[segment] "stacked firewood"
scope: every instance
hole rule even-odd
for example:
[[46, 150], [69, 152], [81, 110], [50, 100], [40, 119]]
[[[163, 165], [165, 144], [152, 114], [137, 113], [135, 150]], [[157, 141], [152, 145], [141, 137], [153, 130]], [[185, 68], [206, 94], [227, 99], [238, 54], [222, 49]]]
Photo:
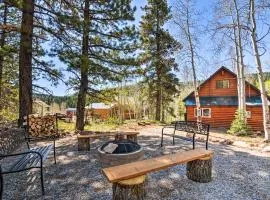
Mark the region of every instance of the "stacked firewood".
[[25, 117], [25, 119], [27, 122], [28, 131], [30, 136], [36, 137], [41, 136], [54, 136], [58, 134], [56, 123], [56, 116], [54, 115], [41, 116], [33, 115], [29, 115], [27, 120], [27, 117]]

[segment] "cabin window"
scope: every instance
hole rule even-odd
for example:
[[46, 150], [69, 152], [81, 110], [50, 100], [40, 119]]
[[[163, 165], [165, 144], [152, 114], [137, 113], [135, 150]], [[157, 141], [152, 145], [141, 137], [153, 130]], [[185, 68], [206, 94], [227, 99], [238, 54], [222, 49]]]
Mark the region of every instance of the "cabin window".
[[211, 118], [211, 108], [203, 108], [199, 110], [196, 108], [194, 110], [194, 115], [195, 117], [200, 116], [207, 118]]
[[203, 108], [202, 111], [202, 117], [211, 118], [211, 109], [209, 108]]
[[217, 80], [216, 83], [216, 88], [218, 89], [229, 88], [229, 80]]

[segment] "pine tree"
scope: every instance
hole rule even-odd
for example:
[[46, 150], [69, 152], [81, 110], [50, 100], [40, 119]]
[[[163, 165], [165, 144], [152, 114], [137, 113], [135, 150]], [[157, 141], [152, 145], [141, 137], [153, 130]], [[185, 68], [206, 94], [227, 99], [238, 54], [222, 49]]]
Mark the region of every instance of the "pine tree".
[[13, 120], [17, 119], [18, 107], [18, 93], [17, 89], [18, 73], [18, 41], [19, 35], [17, 31], [17, 27], [16, 26], [19, 21], [20, 15], [17, 14], [17, 10], [11, 7], [5, 3], [1, 3], [0, 6], [0, 121]]
[[[136, 48], [136, 35], [135, 27], [127, 25], [127, 21], [135, 20], [133, 17], [135, 9], [130, 7], [131, 0], [119, 1], [115, 0], [107, 1], [91, 1], [85, 0], [81, 9], [81, 1], [71, 1], [65, 5], [65, 10], [59, 15], [59, 19], [62, 23], [63, 29], [59, 30], [63, 36], [57, 43], [56, 52], [59, 56], [61, 60], [68, 64], [68, 70], [75, 75], [69, 82], [71, 87], [78, 92], [77, 113], [76, 130], [83, 130], [84, 126], [84, 115], [86, 103], [86, 95], [96, 95], [98, 92], [97, 88], [100, 83], [105, 84], [109, 81], [119, 81], [119, 75], [124, 74], [129, 67], [136, 64], [135, 60], [131, 54]], [[84, 13], [82, 17], [80, 13]]]
[[[10, 32], [18, 33], [21, 36], [12, 38], [16, 40], [20, 49], [17, 51], [19, 67], [19, 117], [19, 124], [21, 125], [23, 117], [32, 113], [32, 101], [33, 91], [47, 91], [46, 87], [38, 85], [33, 82], [41, 78], [45, 78], [56, 84], [58, 80], [62, 75], [60, 71], [56, 69], [50, 61], [44, 61], [44, 56], [48, 54], [44, 48], [43, 44], [50, 41], [51, 37], [59, 37], [51, 26], [56, 19], [55, 17], [57, 14], [54, 9], [58, 1], [44, 1], [22, 0], [23, 1], [15, 0], [5, 0], [4, 4], [16, 11], [14, 15], [10, 16], [10, 21], [15, 20], [21, 27], [7, 25], [7, 27], [11, 27]], [[17, 18], [21, 18], [21, 22], [17, 22]]]
[[178, 80], [173, 72], [178, 67], [173, 56], [181, 47], [180, 43], [175, 40], [169, 33], [168, 31], [164, 29], [164, 24], [171, 18], [170, 11], [167, 4], [167, 0], [148, 0], [148, 5], [143, 8], [146, 14], [142, 17], [141, 26], [141, 40], [143, 52], [141, 55], [141, 61], [145, 66], [144, 70], [144, 74], [149, 85], [150, 98], [155, 104], [155, 119], [159, 121], [161, 120], [161, 112], [162, 104], [165, 108], [172, 99], [165, 97], [171, 96], [177, 92], [177, 88]]

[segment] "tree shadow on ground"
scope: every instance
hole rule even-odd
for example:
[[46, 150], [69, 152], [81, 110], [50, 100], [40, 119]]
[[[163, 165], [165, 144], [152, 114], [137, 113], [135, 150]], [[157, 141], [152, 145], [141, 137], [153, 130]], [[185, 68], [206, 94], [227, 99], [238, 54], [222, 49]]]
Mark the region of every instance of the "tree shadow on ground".
[[[187, 179], [185, 165], [181, 165], [156, 172], [148, 174], [147, 187], [147, 199], [173, 199], [241, 199], [245, 200], [258, 199], [270, 199], [270, 164], [269, 155], [245, 149], [217, 144], [210, 144], [209, 148], [214, 151], [213, 166], [213, 180], [209, 183], [197, 183]], [[37, 171], [24, 172], [5, 176], [5, 184], [4, 199], [83, 199], [111, 199], [112, 195], [111, 185], [106, 179], [101, 172], [102, 168], [97, 155], [97, 148], [107, 140], [95, 140], [91, 146], [91, 150], [78, 152], [77, 149], [77, 138], [68, 136], [57, 141], [57, 164], [53, 165], [53, 159], [52, 154], [45, 164], [45, 184], [46, 194], [43, 198], [41, 195], [39, 172]], [[188, 150], [192, 148], [192, 143], [176, 139], [176, 144], [172, 146], [172, 139], [169, 137], [164, 137], [164, 146], [160, 147], [160, 135], [139, 136], [139, 144], [144, 147], [145, 154], [145, 158], [157, 157], [165, 154]], [[204, 144], [196, 146], [204, 148]]]

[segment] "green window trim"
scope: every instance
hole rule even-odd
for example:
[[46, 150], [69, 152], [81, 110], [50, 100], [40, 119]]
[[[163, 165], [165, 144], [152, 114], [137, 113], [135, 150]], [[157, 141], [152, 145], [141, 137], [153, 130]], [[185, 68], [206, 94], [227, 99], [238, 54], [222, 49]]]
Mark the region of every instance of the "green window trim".
[[216, 88], [219, 89], [226, 89], [230, 87], [229, 80], [217, 80], [216, 83]]

